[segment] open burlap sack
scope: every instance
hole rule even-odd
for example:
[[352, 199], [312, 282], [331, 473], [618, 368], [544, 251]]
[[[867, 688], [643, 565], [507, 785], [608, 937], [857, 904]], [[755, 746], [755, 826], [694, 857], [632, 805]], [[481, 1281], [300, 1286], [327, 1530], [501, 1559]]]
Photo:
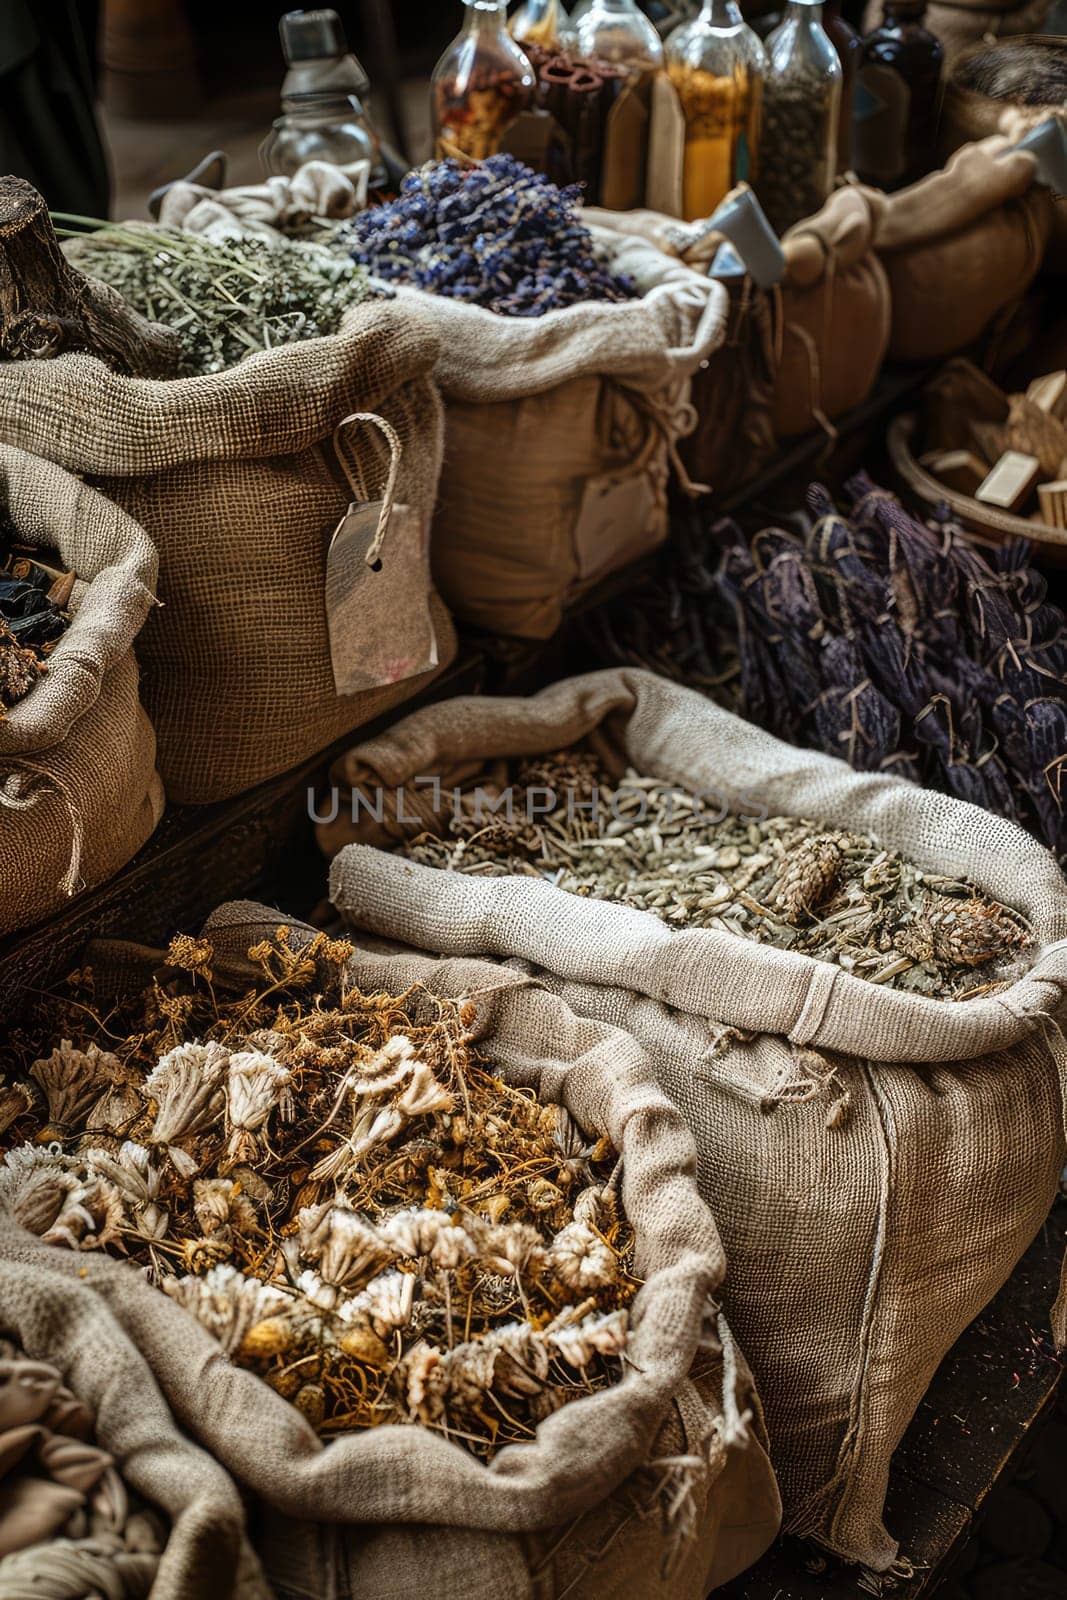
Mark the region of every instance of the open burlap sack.
[[892, 309], [891, 358], [903, 361], [929, 361], [963, 350], [988, 327], [996, 315], [1023, 296], [1041, 267], [1051, 230], [1052, 202], [1048, 189], [1034, 183], [1037, 161], [1030, 151], [1014, 149], [1012, 140], [999, 134], [955, 151], [944, 168], [893, 194], [863, 190], [874, 216], [874, 245], [889, 280]]
[[[502, 1450], [489, 1467], [428, 1429], [390, 1425], [321, 1443], [301, 1414], [249, 1372], [230, 1365], [213, 1339], [172, 1301], [119, 1261], [42, 1244], [0, 1211], [0, 1327], [10, 1327], [30, 1354], [51, 1359], [97, 1404], [99, 1438], [137, 1488], [178, 1515], [172, 1540], [175, 1600], [230, 1596], [242, 1532], [236, 1492], [226, 1473], [261, 1503], [261, 1548], [269, 1579], [282, 1594], [385, 1600], [422, 1591], [431, 1571], [473, 1598], [609, 1600], [636, 1592], [651, 1600], [697, 1600], [755, 1560], [775, 1536], [781, 1511], [750, 1373], [712, 1299], [726, 1267], [715, 1223], [696, 1189], [694, 1144], [681, 1116], [656, 1086], [642, 1049], [612, 1028], [574, 1016], [556, 997], [486, 963], [358, 953], [349, 974], [364, 990], [399, 992], [416, 981], [441, 994], [472, 997], [472, 1034], [507, 1079], [564, 1104], [588, 1133], [608, 1134], [622, 1158], [621, 1198], [636, 1235], [635, 1269], [644, 1282], [632, 1307], [629, 1358], [619, 1383], [561, 1409], [540, 1426], [534, 1441]], [[234, 904], [217, 911], [205, 930], [216, 952], [217, 983], [250, 971], [242, 953], [286, 919], [260, 905]], [[102, 944], [88, 950], [100, 996], [133, 982], [141, 954]], [[204, 1454], [176, 1435], [176, 1423], [213, 1457], [197, 1475]]]
[[509, 318], [463, 302], [410, 289], [398, 290], [399, 306], [422, 310], [436, 322], [441, 346], [436, 375], [446, 402], [445, 460], [433, 528], [433, 571], [443, 596], [457, 616], [494, 632], [543, 639], [556, 630], [565, 607], [599, 578], [657, 546], [667, 533], [666, 486], [677, 442], [693, 425], [688, 379], [719, 345], [726, 329], [727, 299], [722, 287], [625, 232], [625, 217], [600, 212], [594, 235], [609, 254], [614, 270], [631, 275], [642, 292], [640, 300], [577, 304], [536, 318]]
[[158, 557], [143, 528], [106, 499], [49, 462], [4, 445], [0, 447], [0, 497], [20, 541], [40, 548], [45, 560], [77, 574], [70, 605], [73, 620], [49, 659], [47, 672], [24, 698], [0, 716], [0, 934], [34, 924], [64, 905], [73, 894], [106, 881], [130, 859], [150, 835], [162, 814], [163, 794], [155, 768], [155, 738], [140, 704], [133, 642], [153, 604]]
[[[976, 0], [930, 0], [922, 23], [942, 44], [946, 67], [964, 50], [982, 40], [1039, 32], [1052, 8], [1053, 0]], [[863, 34], [869, 33], [882, 24], [884, 8], [883, 0], [869, 0], [863, 18]]]
[[[1041, 949], [1029, 973], [995, 995], [957, 1004], [884, 988], [808, 957], [710, 930], [672, 931], [652, 914], [580, 898], [533, 877], [484, 878], [432, 871], [363, 843], [342, 850], [331, 871], [333, 901], [356, 927], [427, 950], [522, 959], [578, 1011], [621, 1026], [646, 1047], [661, 1084], [683, 1110], [698, 1139], [700, 1184], [722, 1230], [731, 1267], [723, 1302], [749, 1358], [766, 1407], [789, 1528], [879, 1570], [890, 1565], [897, 1547], [881, 1521], [890, 1459], [942, 1356], [1003, 1283], [1047, 1215], [1063, 1162], [1064, 994], [1067, 987], [1067, 887], [1051, 854], [1018, 828], [975, 807], [893, 778], [855, 773], [840, 760], [788, 746], [688, 690], [646, 672], [623, 668], [564, 681], [529, 699], [461, 698], [413, 715], [337, 763], [339, 813], [319, 834], [329, 852], [355, 836], [347, 794], [357, 789], [381, 817], [360, 812], [369, 837], [380, 843], [440, 822], [453, 783], [467, 782], [493, 758], [548, 752], [593, 735], [639, 770], [692, 790], [873, 835], [929, 872], [966, 877], [1029, 917]], [[1066, 1336], [1062, 1294], [1052, 1318], [1058, 1343]]]
[[819, 213], [794, 225], [782, 238], [787, 270], [779, 290], [779, 350], [773, 414], [774, 427], [781, 438], [788, 438], [831, 423], [868, 396], [880, 372], [889, 342], [891, 316], [890, 293], [885, 273], [873, 249], [873, 213], [865, 194], [853, 187], [834, 191]]
[[[335, 428], [353, 414], [374, 413], [393, 425], [402, 451], [395, 498], [428, 522], [436, 492], [442, 445], [441, 407], [431, 375], [439, 346], [433, 330], [411, 307], [373, 300], [350, 310], [338, 334], [257, 353], [223, 373], [166, 382], [121, 377], [87, 354], [0, 365], [0, 434], [84, 476], [138, 520], [159, 548], [161, 607], [149, 620], [139, 644], [145, 701], [158, 733], [160, 771], [171, 799], [202, 802], [225, 798], [294, 765], [417, 691], [434, 672], [350, 696], [335, 692], [325, 601], [326, 558], [330, 537], [361, 483], [366, 499], [382, 498], [389, 459], [376, 425], [354, 422], [344, 429], [342, 450], [353, 480], [348, 482], [332, 443]], [[433, 593], [429, 595], [441, 667], [451, 659], [456, 644], [448, 617]], [[429, 577], [412, 603], [426, 601]]]

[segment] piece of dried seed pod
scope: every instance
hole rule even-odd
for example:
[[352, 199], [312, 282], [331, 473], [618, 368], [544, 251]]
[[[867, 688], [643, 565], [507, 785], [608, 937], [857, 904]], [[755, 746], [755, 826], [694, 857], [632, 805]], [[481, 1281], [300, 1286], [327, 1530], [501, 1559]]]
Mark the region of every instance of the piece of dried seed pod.
[[611, 1250], [588, 1225], [580, 1221], [574, 1221], [567, 1225], [552, 1241], [548, 1249], [546, 1263], [548, 1268], [562, 1285], [571, 1291], [583, 1293], [607, 1287], [616, 1281], [618, 1275], [614, 1256]]
[[166, 1145], [182, 1176], [191, 1176], [199, 1164], [187, 1153], [175, 1147], [175, 1141], [201, 1131], [217, 1119], [224, 1106], [222, 1085], [230, 1053], [214, 1040], [206, 1044], [188, 1043], [177, 1046], [161, 1058], [145, 1082], [145, 1093], [157, 1102], [157, 1110], [152, 1128], [147, 1137], [147, 1143]]
[[65, 1038], [49, 1057], [35, 1060], [30, 1067], [30, 1074], [44, 1093], [48, 1109], [48, 1125], [39, 1131], [38, 1142], [45, 1143], [70, 1134], [89, 1105], [114, 1083], [122, 1081], [124, 1075], [122, 1065], [112, 1053], [102, 1051], [94, 1044], [89, 1044], [83, 1052]]
[[774, 889], [771, 903], [792, 923], [797, 923], [806, 917], [813, 917], [833, 893], [842, 870], [843, 858], [840, 842], [833, 835], [823, 834], [805, 838], [790, 855]]

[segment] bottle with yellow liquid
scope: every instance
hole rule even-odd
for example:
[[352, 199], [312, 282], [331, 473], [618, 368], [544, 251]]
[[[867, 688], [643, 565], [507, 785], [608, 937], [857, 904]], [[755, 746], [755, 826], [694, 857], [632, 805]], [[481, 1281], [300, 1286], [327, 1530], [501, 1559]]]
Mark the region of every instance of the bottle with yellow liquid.
[[681, 105], [685, 123], [684, 150], [683, 214], [689, 221], [708, 218], [736, 183], [754, 179], [758, 153], [762, 89], [767, 61], [759, 38], [745, 22], [735, 0], [704, 0], [699, 17], [674, 29], [665, 45], [665, 66]]

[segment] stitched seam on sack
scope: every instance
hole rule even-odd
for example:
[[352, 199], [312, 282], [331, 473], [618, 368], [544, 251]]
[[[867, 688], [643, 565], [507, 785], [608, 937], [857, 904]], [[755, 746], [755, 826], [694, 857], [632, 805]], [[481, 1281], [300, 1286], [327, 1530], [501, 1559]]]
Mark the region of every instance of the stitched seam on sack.
[[[865, 1423], [869, 1355], [875, 1318], [879, 1307], [881, 1281], [887, 1251], [888, 1221], [894, 1177], [891, 1134], [893, 1121], [891, 1108], [879, 1085], [872, 1062], [865, 1060], [857, 1065], [868, 1083], [877, 1115], [877, 1125], [882, 1137], [883, 1173], [875, 1243], [862, 1324], [857, 1379], [853, 1391], [850, 1420], [838, 1454], [837, 1473], [843, 1480], [843, 1488], [832, 1515], [830, 1527], [831, 1537], [836, 1538], [841, 1522], [853, 1509], [855, 1489], [848, 1469], [855, 1461], [863, 1442]], [[877, 1511], [877, 1521], [881, 1524], [884, 1507]]]

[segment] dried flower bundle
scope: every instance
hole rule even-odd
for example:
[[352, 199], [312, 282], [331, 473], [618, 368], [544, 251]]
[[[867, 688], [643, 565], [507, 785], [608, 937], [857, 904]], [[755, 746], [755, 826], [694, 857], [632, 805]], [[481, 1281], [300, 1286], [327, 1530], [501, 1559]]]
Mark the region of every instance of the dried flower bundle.
[[577, 218], [578, 188], [561, 189], [510, 156], [497, 153], [471, 169], [450, 159], [426, 164], [404, 178], [396, 201], [367, 211], [341, 225], [334, 234], [335, 246], [345, 251], [377, 277], [468, 302], [506, 316], [535, 317], [566, 306], [592, 300], [622, 301], [638, 294], [630, 279], [612, 273], [599, 258], [592, 236]]
[[[514, 763], [510, 815], [504, 806], [484, 825], [476, 803], [457, 806], [445, 837], [424, 833], [404, 844], [403, 853], [424, 865], [490, 876], [518, 873], [539, 876], [578, 895], [622, 903], [653, 912], [673, 928], [714, 928], [830, 962], [873, 982], [945, 998], [970, 998], [1015, 975], [1032, 937], [1020, 915], [984, 897], [973, 884], [927, 873], [869, 838], [842, 832], [803, 818], [720, 815], [674, 786], [629, 771], [616, 783], [589, 752], [570, 750], [551, 758]], [[553, 796], [550, 808], [531, 823], [525, 793], [532, 789]]]
[[98, 229], [90, 235], [78, 233], [69, 239], [65, 251], [81, 271], [112, 286], [143, 316], [174, 329], [181, 341], [178, 377], [223, 371], [253, 352], [334, 333], [347, 309], [373, 294], [365, 273], [319, 245], [279, 237], [277, 241], [245, 239], [223, 243], [150, 224], [111, 225], [74, 217], [66, 220]]
[[847, 485], [852, 510], [845, 515], [819, 484], [808, 490], [808, 510], [748, 537], [731, 521], [711, 529], [722, 551], [717, 567], [707, 563], [708, 529], [698, 509], [679, 517], [656, 580], [644, 591], [642, 607], [614, 607], [587, 625], [598, 659], [646, 667], [695, 686], [788, 742], [823, 750], [864, 771], [887, 771], [964, 799], [1023, 825], [1067, 859], [1067, 618], [1047, 597], [1045, 581], [1028, 564], [1028, 546], [1005, 544], [989, 562], [951, 520], [918, 521], [862, 474]]
[[17, 1144], [0, 1164], [0, 1200], [25, 1227], [52, 1243], [80, 1250], [106, 1248], [146, 1267], [153, 1282], [203, 1323], [235, 1361], [259, 1373], [326, 1435], [387, 1422], [422, 1423], [488, 1459], [502, 1445], [531, 1437], [539, 1421], [566, 1402], [615, 1381], [627, 1339], [628, 1305], [638, 1286], [628, 1266], [633, 1240], [616, 1198], [613, 1154], [605, 1141], [588, 1141], [564, 1109], [504, 1083], [470, 1041], [470, 1005], [415, 988], [401, 995], [365, 994], [344, 978], [352, 946], [320, 935], [300, 950], [284, 928], [248, 953], [260, 979], [239, 995], [224, 991], [209, 942], [179, 937], [150, 987], [105, 1015], [96, 1013], [91, 973], [76, 974], [73, 997], [50, 997], [11, 1042], [0, 1112]]

